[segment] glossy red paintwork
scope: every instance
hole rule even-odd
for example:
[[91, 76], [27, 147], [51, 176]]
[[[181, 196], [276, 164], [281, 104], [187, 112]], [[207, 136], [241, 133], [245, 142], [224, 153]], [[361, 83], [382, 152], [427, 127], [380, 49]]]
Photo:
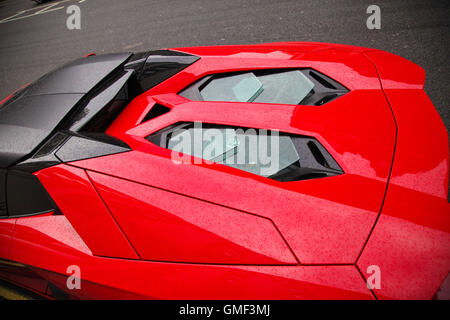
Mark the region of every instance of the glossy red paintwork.
[[[190, 264], [184, 263], [166, 263], [96, 257], [80, 250], [82, 240], [72, 231], [67, 234], [58, 232], [48, 233], [48, 220], [44, 220], [39, 217], [21, 218], [23, 222], [17, 225], [17, 235], [11, 248], [11, 259], [26, 265], [40, 267], [31, 269], [75, 297], [82, 298], [131, 298], [184, 299], [188, 297], [195, 299], [246, 299], [250, 297], [257, 299], [296, 299], [305, 298], [350, 299], [369, 299], [373, 298], [357, 270], [354, 266], [245, 266]], [[82, 290], [68, 290], [65, 286], [67, 275], [66, 271], [69, 265], [77, 265], [81, 268]], [[69, 223], [64, 216], [55, 216], [52, 223], [64, 228], [71, 228]]]
[[4, 220], [0, 220], [0, 257], [6, 259], [9, 257], [9, 253], [10, 243], [13, 235], [14, 229], [14, 227], [16, 219], [2, 219]]
[[143, 259], [165, 261], [234, 264], [296, 264], [297, 261], [272, 222], [268, 219], [216, 205], [207, 202], [136, 183], [92, 172], [88, 173], [105, 201], [118, 222]]
[[[380, 298], [415, 299], [430, 299], [448, 274], [450, 265], [450, 211], [447, 199], [449, 168], [448, 136], [442, 121], [423, 90], [385, 89], [397, 121], [398, 130], [396, 151], [389, 185], [381, 216], [358, 263], [359, 267], [364, 270], [370, 265], [379, 265], [382, 270], [386, 270], [383, 275], [383, 286], [376, 294]], [[395, 79], [385, 84], [389, 86], [398, 86], [400, 79]], [[386, 75], [381, 71], [382, 79]], [[388, 81], [382, 80], [383, 84]]]
[[60, 209], [69, 220], [73, 226], [88, 245], [95, 255], [106, 256], [121, 258], [140, 259], [126, 238], [103, 202], [96, 192], [84, 170], [62, 165], [38, 172], [36, 175], [44, 186]]
[[[314, 299], [431, 298], [450, 270], [450, 212], [447, 200], [449, 165], [448, 135], [436, 111], [423, 90], [424, 71], [413, 63], [388, 53], [372, 49], [320, 43], [273, 43], [259, 45], [183, 48], [177, 50], [197, 55], [202, 58], [179, 73], [134, 99], [106, 131], [127, 143], [133, 151], [54, 166], [35, 173], [64, 214], [0, 220], [0, 258], [20, 263], [13, 271], [0, 268], [0, 276], [50, 296], [45, 280], [76, 298], [239, 299]], [[146, 136], [172, 124], [185, 121], [195, 121], [265, 129], [313, 136], [327, 149], [345, 172], [339, 176], [295, 182], [279, 182], [218, 164], [174, 164], [170, 152], [147, 141]], [[313, 67], [351, 89], [349, 93], [322, 106], [296, 106], [256, 103], [192, 102], [178, 95], [179, 91], [207, 74], [240, 70]], [[65, 284], [69, 265], [81, 267], [82, 290], [68, 290]], [[381, 268], [381, 288], [370, 291], [365, 282], [371, 264]], [[168, 106], [172, 111], [146, 122], [141, 121], [156, 102]]]
[[[135, 125], [137, 117], [133, 109], [142, 110], [142, 105], [135, 103], [129, 106], [126, 114], [122, 114], [108, 131], [133, 147], [134, 152], [75, 162], [73, 165], [127, 179], [166, 190], [186, 195], [271, 219], [286, 239], [300, 262], [310, 264], [335, 263], [354, 263], [358, 256], [370, 232], [381, 207], [394, 151], [395, 137], [395, 123], [385, 97], [379, 89], [380, 83], [376, 78], [373, 85], [378, 89], [356, 89], [344, 96], [319, 108], [314, 106], [293, 106], [256, 103], [192, 102], [173, 93], [152, 95], [153, 90], [161, 91], [160, 85], [146, 93], [145, 101], [151, 103], [155, 101], [171, 107], [171, 111], [151, 121]], [[144, 138], [148, 135], [172, 124], [184, 121], [196, 121], [279, 130], [285, 132], [314, 136], [325, 146], [345, 171], [346, 175], [308, 181], [282, 183], [220, 165], [174, 165], [170, 157], [171, 152], [152, 145]], [[190, 74], [194, 65], [199, 71], [213, 66], [203, 67], [203, 58], [185, 70]], [[242, 65], [252, 65], [252, 59], [242, 59]], [[373, 65], [368, 62], [367, 68], [377, 77]], [[179, 79], [173, 77], [165, 82], [179, 83]], [[260, 67], [269, 67], [269, 63], [258, 62]], [[303, 63], [294, 61], [297, 67]], [[195, 77], [203, 77], [202, 72]], [[142, 166], [142, 162], [152, 165]], [[169, 175], [175, 179], [166, 179]], [[129, 164], [123, 167], [125, 161]]]

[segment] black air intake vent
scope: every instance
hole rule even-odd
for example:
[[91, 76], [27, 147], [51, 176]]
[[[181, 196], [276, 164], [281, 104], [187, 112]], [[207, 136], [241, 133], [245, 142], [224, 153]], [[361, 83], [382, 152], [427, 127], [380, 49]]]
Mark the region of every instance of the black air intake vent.
[[37, 177], [32, 174], [18, 171], [8, 171], [7, 186], [7, 199], [8, 215], [12, 217], [34, 215], [53, 211], [55, 213], [60, 213], [59, 209], [50, 197], [45, 189], [42, 185]]
[[329, 168], [330, 168], [330, 166], [326, 160], [324, 156], [320, 151], [315, 142], [311, 141], [310, 140], [307, 144], [312, 154], [317, 162], [318, 163], [324, 167]]
[[0, 217], [5, 216], [7, 215], [6, 200], [6, 177], [7, 171], [2, 169], [0, 169]]
[[6, 201], [2, 202], [0, 202], [0, 216], [5, 216], [6, 214]]
[[318, 73], [314, 71], [311, 71], [310, 70], [309, 75], [325, 87], [332, 90], [337, 90], [337, 88], [323, 77], [324, 76], [319, 75]]
[[310, 69], [305, 69], [301, 71], [314, 83], [314, 88], [313, 93], [307, 96], [300, 104], [303, 105], [310, 105], [321, 106], [349, 92], [349, 90], [345, 87], [336, 81], [317, 71]]
[[338, 94], [329, 94], [327, 95], [316, 102], [315, 105], [319, 106], [323, 105], [332, 100], [338, 97]]
[[146, 61], [142, 68], [141, 74], [138, 77], [142, 90], [146, 91], [171, 77], [200, 59], [199, 57], [181, 52], [166, 50], [159, 50], [150, 52]]
[[166, 113], [168, 113], [171, 109], [167, 107], [160, 104], [155, 104], [147, 114], [144, 118], [141, 123], [148, 121]]

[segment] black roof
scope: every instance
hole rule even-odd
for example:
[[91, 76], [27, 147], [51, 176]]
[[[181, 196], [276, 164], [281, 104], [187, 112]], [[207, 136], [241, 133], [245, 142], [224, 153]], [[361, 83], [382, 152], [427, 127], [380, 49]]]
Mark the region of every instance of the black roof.
[[91, 56], [75, 60], [47, 74], [19, 92], [9, 100], [0, 106], [0, 168], [6, 168], [16, 163], [36, 149], [58, 126], [72, 109], [79, 103], [82, 98], [127, 61], [132, 53], [122, 53]]

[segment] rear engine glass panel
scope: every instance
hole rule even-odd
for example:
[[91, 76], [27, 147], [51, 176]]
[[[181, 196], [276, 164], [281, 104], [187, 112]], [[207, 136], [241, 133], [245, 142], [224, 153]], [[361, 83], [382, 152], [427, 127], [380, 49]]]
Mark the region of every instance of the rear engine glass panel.
[[187, 155], [206, 160], [206, 163], [216, 163], [282, 182], [304, 180], [332, 176], [344, 173], [341, 168], [328, 152], [316, 139], [312, 137], [283, 133], [277, 131], [198, 123], [180, 123], [161, 130], [145, 138], [151, 142], [161, 147], [172, 150], [173, 159], [180, 159]]
[[206, 76], [183, 90], [178, 94], [188, 99], [196, 101], [250, 102], [297, 105], [322, 105], [337, 98], [348, 92], [346, 88], [334, 80], [312, 69], [279, 69], [277, 70], [256, 70], [243, 72], [215, 74]]

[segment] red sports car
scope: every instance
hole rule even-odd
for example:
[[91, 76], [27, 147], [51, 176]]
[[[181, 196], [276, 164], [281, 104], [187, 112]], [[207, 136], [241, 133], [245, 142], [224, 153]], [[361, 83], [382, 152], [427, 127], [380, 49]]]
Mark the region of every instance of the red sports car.
[[424, 90], [425, 70], [407, 60], [380, 50], [332, 44], [294, 43], [180, 48], [137, 53], [90, 55], [62, 66], [10, 96], [0, 107], [0, 277], [4, 283], [45, 298], [106, 299], [419, 299], [440, 298], [450, 267], [450, 207], [448, 202], [449, 150], [447, 130]]

